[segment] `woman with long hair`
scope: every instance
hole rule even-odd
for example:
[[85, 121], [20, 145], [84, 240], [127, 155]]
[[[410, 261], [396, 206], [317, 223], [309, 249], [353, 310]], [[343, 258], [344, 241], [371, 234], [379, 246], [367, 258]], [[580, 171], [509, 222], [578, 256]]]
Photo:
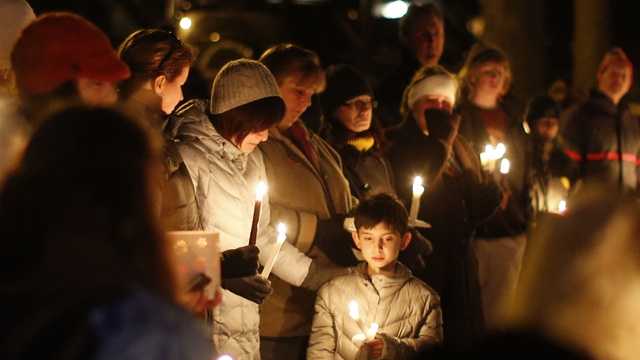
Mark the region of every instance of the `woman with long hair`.
[[157, 178], [160, 143], [134, 122], [119, 113], [107, 109], [75, 107], [50, 116], [34, 134], [17, 169], [9, 175], [0, 195], [0, 236], [4, 241], [1, 264], [4, 335], [0, 344], [3, 359], [49, 358], [71, 359], [82, 358], [112, 358], [129, 359], [144, 354], [144, 358], [199, 358], [210, 356], [210, 345], [188, 313], [177, 306], [173, 262], [169, 247], [159, 228], [151, 206], [152, 199], [151, 182]]

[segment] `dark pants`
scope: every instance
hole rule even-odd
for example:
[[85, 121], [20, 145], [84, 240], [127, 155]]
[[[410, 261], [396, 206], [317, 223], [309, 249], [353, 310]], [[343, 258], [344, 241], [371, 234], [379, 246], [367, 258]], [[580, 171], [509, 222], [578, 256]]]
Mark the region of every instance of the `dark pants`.
[[308, 345], [309, 337], [261, 337], [260, 342], [260, 351], [262, 360], [281, 360], [285, 359], [290, 360], [306, 360], [306, 352]]

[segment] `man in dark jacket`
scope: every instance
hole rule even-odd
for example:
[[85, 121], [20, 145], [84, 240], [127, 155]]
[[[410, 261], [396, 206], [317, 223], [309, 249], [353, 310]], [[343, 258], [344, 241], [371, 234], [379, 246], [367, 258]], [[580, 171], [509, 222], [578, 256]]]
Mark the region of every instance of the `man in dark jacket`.
[[388, 77], [384, 79], [376, 91], [380, 105], [381, 120], [384, 127], [397, 127], [401, 121], [399, 111], [402, 98], [402, 93], [409, 83], [414, 73], [422, 66], [431, 66], [438, 65], [443, 52], [445, 38], [444, 19], [441, 9], [433, 3], [422, 5], [411, 5], [407, 13], [401, 20], [399, 31], [400, 40], [404, 46], [403, 61]]
[[574, 181], [597, 181], [610, 185], [622, 192], [636, 192], [638, 187], [638, 156], [640, 152], [640, 126], [637, 119], [632, 115], [628, 107], [621, 99], [630, 90], [632, 79], [632, 65], [624, 52], [619, 48], [614, 48], [604, 55], [597, 74], [597, 88], [591, 91], [589, 98], [583, 105], [568, 112], [565, 128], [562, 135], [566, 144], [565, 153], [572, 160], [571, 175]]

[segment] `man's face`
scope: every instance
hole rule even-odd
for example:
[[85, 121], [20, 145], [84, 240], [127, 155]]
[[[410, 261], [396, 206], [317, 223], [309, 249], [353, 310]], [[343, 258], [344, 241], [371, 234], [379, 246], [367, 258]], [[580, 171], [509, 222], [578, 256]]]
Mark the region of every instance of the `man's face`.
[[278, 129], [285, 130], [289, 128], [311, 104], [311, 98], [314, 93], [316, 93], [317, 87], [314, 79], [306, 79], [300, 75], [289, 75], [279, 83], [279, 87], [281, 94], [286, 106], [286, 111], [284, 117], [278, 125]]
[[437, 65], [442, 55], [445, 38], [444, 28], [441, 20], [431, 15], [422, 15], [416, 22], [413, 31], [409, 40], [411, 47], [415, 54], [418, 61], [423, 65]]
[[360, 249], [365, 260], [368, 264], [371, 273], [390, 272], [394, 271], [399, 252], [407, 247], [411, 239], [411, 233], [407, 233], [401, 236], [398, 232], [391, 228], [386, 223], [380, 223], [372, 228], [365, 228], [361, 227], [357, 231], [352, 233], [352, 237], [355, 244]]
[[630, 68], [625, 63], [617, 62], [613, 62], [611, 65], [607, 66], [605, 70], [598, 77], [598, 89], [611, 98], [616, 102], [629, 91], [632, 79], [631, 80], [632, 73]]

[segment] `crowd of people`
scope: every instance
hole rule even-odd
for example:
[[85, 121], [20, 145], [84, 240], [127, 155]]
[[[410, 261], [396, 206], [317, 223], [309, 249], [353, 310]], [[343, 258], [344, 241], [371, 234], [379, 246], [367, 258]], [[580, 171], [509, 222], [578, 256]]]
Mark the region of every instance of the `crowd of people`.
[[[0, 16], [7, 25], [0, 51], [0, 236], [5, 244], [2, 256], [3, 335], [0, 340], [1, 358], [113, 359], [407, 359], [531, 353], [577, 359], [632, 359], [639, 343], [636, 331], [639, 263], [637, 257], [640, 126], [623, 99], [632, 85], [633, 65], [620, 47], [604, 53], [589, 99], [568, 108], [546, 95], [535, 96], [523, 108], [509, 91], [514, 78], [506, 51], [482, 42], [472, 46], [462, 69], [456, 75], [438, 63], [445, 45], [444, 15], [436, 5], [412, 5], [400, 24], [401, 40], [408, 52], [404, 64], [373, 88], [366, 74], [349, 64], [323, 65], [315, 51], [287, 43], [273, 45], [257, 59], [236, 59], [225, 64], [213, 79], [208, 99], [183, 99], [183, 91], [196, 53], [168, 30], [144, 29], [134, 32], [115, 49], [103, 31], [81, 16], [64, 12], [35, 15], [24, 0], [9, 0], [0, 5]], [[219, 236], [221, 285], [211, 297], [204, 282], [180, 283], [173, 245], [165, 233], [179, 230], [216, 232]], [[263, 181], [269, 186], [252, 236], [257, 184]], [[305, 123], [303, 113], [317, 100], [323, 109], [321, 125]], [[287, 240], [276, 250], [277, 222], [287, 223]], [[263, 277], [258, 270], [277, 254], [271, 277]], [[412, 185], [417, 175], [423, 179], [423, 194]]]

